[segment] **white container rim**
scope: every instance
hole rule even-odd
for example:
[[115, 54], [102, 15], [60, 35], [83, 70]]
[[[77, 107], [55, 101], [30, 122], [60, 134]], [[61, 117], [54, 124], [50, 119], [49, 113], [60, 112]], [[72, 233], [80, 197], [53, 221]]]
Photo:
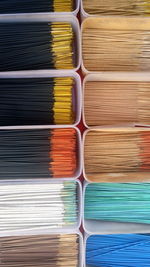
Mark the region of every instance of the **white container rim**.
[[[85, 143], [85, 139], [87, 134], [90, 130], [91, 129], [86, 129], [83, 134], [82, 141], [82, 155], [83, 169], [83, 175], [86, 181], [86, 182], [91, 183], [93, 183], [89, 180], [88, 180], [85, 169], [85, 148], [84, 150]], [[83, 212], [84, 214], [84, 210], [83, 208]], [[83, 189], [84, 191], [84, 188]]]
[[84, 2], [83, 4], [84, 0], [81, 0], [81, 6], [80, 4], [81, 8], [81, 15], [82, 19], [84, 19], [91, 16], [95, 16], [93, 15], [91, 15], [85, 11], [84, 6]]

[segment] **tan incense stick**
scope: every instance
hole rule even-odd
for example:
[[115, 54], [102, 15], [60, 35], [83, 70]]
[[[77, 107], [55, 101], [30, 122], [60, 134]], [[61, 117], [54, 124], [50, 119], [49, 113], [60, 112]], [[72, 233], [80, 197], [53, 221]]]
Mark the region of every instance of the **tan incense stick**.
[[150, 82], [112, 81], [109, 82], [105, 81], [87, 81], [85, 84], [84, 103], [84, 107], [85, 117], [86, 123], [90, 126], [115, 125], [131, 123], [140, 124], [150, 125]]

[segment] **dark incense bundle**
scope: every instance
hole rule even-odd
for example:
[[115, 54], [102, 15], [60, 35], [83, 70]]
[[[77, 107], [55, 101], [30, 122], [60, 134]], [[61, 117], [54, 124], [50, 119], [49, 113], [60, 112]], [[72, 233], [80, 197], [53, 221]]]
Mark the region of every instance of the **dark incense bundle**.
[[88, 81], [85, 83], [84, 104], [84, 111], [86, 123], [90, 126], [113, 125], [130, 123], [148, 125], [150, 124], [150, 82], [116, 81]]
[[36, 182], [32, 183], [31, 180], [28, 182], [19, 182], [11, 184], [2, 182], [1, 186], [0, 195], [0, 233], [4, 235], [6, 231], [7, 232], [23, 230], [23, 231], [34, 230], [49, 230], [55, 228], [61, 229], [67, 227], [73, 227], [77, 224], [78, 220], [77, 182], [73, 181], [57, 182], [53, 183], [42, 181], [44, 182]]
[[101, 221], [99, 220], [118, 222], [135, 223], [139, 223], [150, 224], [150, 207], [149, 203], [150, 199], [150, 183], [91, 183], [86, 187], [85, 196], [85, 205], [84, 209], [85, 213], [85, 218], [88, 219]]
[[57, 77], [53, 78], [37, 78], [5, 79], [0, 79], [0, 126], [19, 125], [39, 125], [67, 124], [71, 124], [74, 122], [73, 109], [73, 97], [72, 99], [74, 82], [73, 78], [69, 77]]
[[112, 235], [92, 235], [87, 239], [86, 248], [86, 262], [87, 266], [98, 267], [149, 267], [150, 259], [150, 234], [114, 234]]
[[75, 129], [60, 129], [26, 130], [16, 130], [0, 131], [0, 179], [7, 178], [21, 178], [48, 178], [52, 177], [56, 178], [67, 177], [71, 177], [75, 175], [76, 169], [76, 154], [77, 138]]
[[1, 71], [18, 70], [29, 70], [52, 69], [74, 69], [73, 56], [73, 30], [71, 24], [63, 22], [48, 23], [46, 22], [22, 22], [20, 23], [0, 23], [0, 34], [1, 38], [0, 43], [0, 59], [1, 63], [0, 68]]
[[83, 33], [82, 37], [83, 51], [82, 49], [83, 57], [83, 61], [85, 68], [89, 71], [150, 71], [150, 40], [149, 36], [150, 26], [144, 18], [141, 22], [141, 28], [140, 25], [140, 20], [135, 21], [131, 19], [122, 18], [121, 21], [116, 19], [102, 19], [102, 21], [98, 18], [88, 18], [83, 24]]
[[94, 1], [87, 0], [83, 0], [83, 4], [84, 10], [88, 13], [92, 15], [113, 15], [132, 16], [149, 16], [150, 14], [150, 4], [149, 0], [108, 0], [104, 2], [103, 0], [92, 0]]
[[26, 13], [45, 12], [69, 12], [73, 11], [74, 7], [74, 5], [73, 0], [20, 0], [1, 0], [0, 3], [0, 12], [1, 14], [14, 13]]
[[[125, 175], [122, 173], [129, 173], [128, 178], [130, 179], [132, 173], [143, 172], [150, 172], [150, 132], [148, 129], [140, 128], [123, 128], [117, 129], [98, 129], [92, 130], [88, 132], [85, 138], [85, 144], [84, 148], [85, 152], [85, 169], [87, 176], [92, 177], [94, 179], [98, 178], [100, 174], [103, 174], [105, 180], [105, 174], [110, 174], [110, 178], [112, 172], [112, 177], [119, 177], [120, 174]], [[135, 176], [138, 179], [137, 173]]]
[[79, 238], [77, 234], [51, 234], [53, 235], [24, 236], [6, 237], [0, 238], [0, 263], [1, 267], [60, 267], [74, 267], [78, 266], [79, 256]]

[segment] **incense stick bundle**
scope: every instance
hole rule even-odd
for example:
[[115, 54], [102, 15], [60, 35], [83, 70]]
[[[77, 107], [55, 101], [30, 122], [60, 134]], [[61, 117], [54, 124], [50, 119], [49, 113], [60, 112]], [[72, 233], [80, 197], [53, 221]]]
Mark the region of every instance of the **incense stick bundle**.
[[78, 265], [79, 257], [79, 238], [77, 234], [54, 234], [50, 235], [26, 236], [6, 237], [0, 238], [0, 257], [1, 267], [24, 267], [28, 266], [33, 267], [60, 267], [64, 266], [75, 267]]
[[84, 111], [86, 123], [91, 126], [113, 125], [130, 123], [150, 125], [150, 82], [145, 82], [123, 81], [88, 81], [85, 83], [84, 104]]
[[87, 175], [94, 176], [101, 173], [121, 173], [125, 172], [129, 173], [136, 172], [150, 172], [150, 131], [146, 129], [142, 128], [132, 129], [134, 128], [124, 128], [120, 129], [98, 129], [92, 130], [88, 132], [85, 138], [84, 152], [85, 164], [85, 171]]
[[96, 220], [102, 220], [107, 221], [120, 222], [141, 223], [150, 224], [150, 204], [149, 206], [150, 198], [150, 184], [148, 183], [94, 183], [90, 184], [86, 187], [85, 196], [85, 208], [84, 206], [85, 214], [85, 219]]
[[69, 182], [51, 183], [50, 182], [44, 183], [20, 183], [14, 184], [2, 183], [0, 193], [0, 232], [6, 231], [21, 230], [39, 229], [60, 228], [66, 226], [71, 226], [77, 223], [77, 216], [78, 212], [77, 207], [77, 183], [73, 181]]
[[114, 0], [109, 0], [104, 2], [103, 0], [92, 0], [94, 1], [87, 0], [83, 0], [83, 4], [84, 10], [88, 13], [92, 15], [112, 15], [131, 16], [149, 16], [150, 14], [150, 5], [149, 0], [118, 0], [120, 1]]
[[26, 178], [60, 178], [73, 177], [76, 171], [76, 157], [77, 137], [75, 129], [70, 128], [66, 129], [58, 129], [26, 130], [0, 130], [0, 180], [5, 178], [9, 179]]
[[[138, 23], [137, 25], [137, 29], [132, 29], [132, 22], [135, 23], [135, 21], [130, 21], [131, 24], [123, 25], [124, 21], [120, 22], [120, 19], [118, 22], [118, 27], [112, 25], [112, 28], [110, 20], [107, 24], [99, 28], [100, 20], [95, 18], [95, 21], [86, 19], [86, 23], [88, 24], [86, 28], [83, 28], [82, 41], [83, 50], [82, 48], [83, 57], [83, 61], [85, 68], [89, 71], [150, 71], [150, 42], [149, 33], [150, 27], [145, 29], [138, 29]], [[122, 27], [121, 28], [120, 23], [122, 23]]]
[[86, 247], [86, 264], [95, 267], [110, 267], [122, 266], [127, 267], [131, 266], [134, 267], [141, 266], [148, 267], [150, 260], [150, 234], [115, 234], [113, 235], [94, 235], [90, 236], [87, 240]]
[[26, 22], [16, 23], [0, 23], [0, 58], [1, 64], [0, 69], [1, 71], [18, 70], [29, 70], [52, 69], [74, 69], [73, 56], [73, 30], [71, 24], [66, 22], [54, 22], [50, 23], [44, 22]]
[[73, 92], [74, 82], [73, 78], [69, 77], [56, 77], [52, 78], [24, 78], [18, 79], [14, 78], [10, 79], [0, 79], [0, 125], [4, 126], [13, 125], [20, 125], [57, 124], [71, 124], [74, 122], [73, 107]]
[[1, 0], [0, 3], [0, 12], [1, 14], [14, 13], [25, 13], [44, 12], [69, 12], [73, 11], [74, 7], [74, 5], [73, 0], [21, 0], [23, 1], [15, 0]]

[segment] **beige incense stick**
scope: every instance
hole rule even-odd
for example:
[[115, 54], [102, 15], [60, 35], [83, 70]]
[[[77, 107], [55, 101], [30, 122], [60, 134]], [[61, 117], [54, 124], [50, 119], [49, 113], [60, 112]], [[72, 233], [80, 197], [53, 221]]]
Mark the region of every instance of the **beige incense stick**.
[[108, 1], [100, 0], [92, 0], [94, 1], [88, 0], [83, 0], [83, 4], [84, 10], [88, 13], [92, 15], [114, 15], [133, 16], [141, 16], [150, 15], [150, 4], [149, 0], [106, 0]]
[[95, 27], [90, 28], [90, 27], [83, 29], [83, 62], [86, 69], [90, 71], [146, 71], [150, 70], [150, 42], [149, 31], [135, 30], [128, 30], [102, 29], [98, 28], [96, 24], [96, 19], [95, 21]]
[[92, 177], [93, 175], [93, 178], [101, 173], [105, 174], [110, 173], [116, 173], [131, 172], [129, 173], [136, 172], [150, 172], [150, 131], [146, 130], [141, 131], [137, 129], [133, 130], [131, 127], [131, 130], [122, 129], [120, 130], [115, 129], [113, 130], [109, 129], [103, 130], [96, 129], [90, 130], [87, 134], [85, 138], [84, 152], [85, 168], [86, 175]]
[[124, 124], [133, 124], [133, 123], [137, 124], [150, 125], [150, 82], [114, 81], [106, 82], [108, 81], [87, 81], [85, 84], [85, 91], [84, 95], [85, 97], [84, 106], [84, 110], [86, 123], [90, 126], [115, 125]]

